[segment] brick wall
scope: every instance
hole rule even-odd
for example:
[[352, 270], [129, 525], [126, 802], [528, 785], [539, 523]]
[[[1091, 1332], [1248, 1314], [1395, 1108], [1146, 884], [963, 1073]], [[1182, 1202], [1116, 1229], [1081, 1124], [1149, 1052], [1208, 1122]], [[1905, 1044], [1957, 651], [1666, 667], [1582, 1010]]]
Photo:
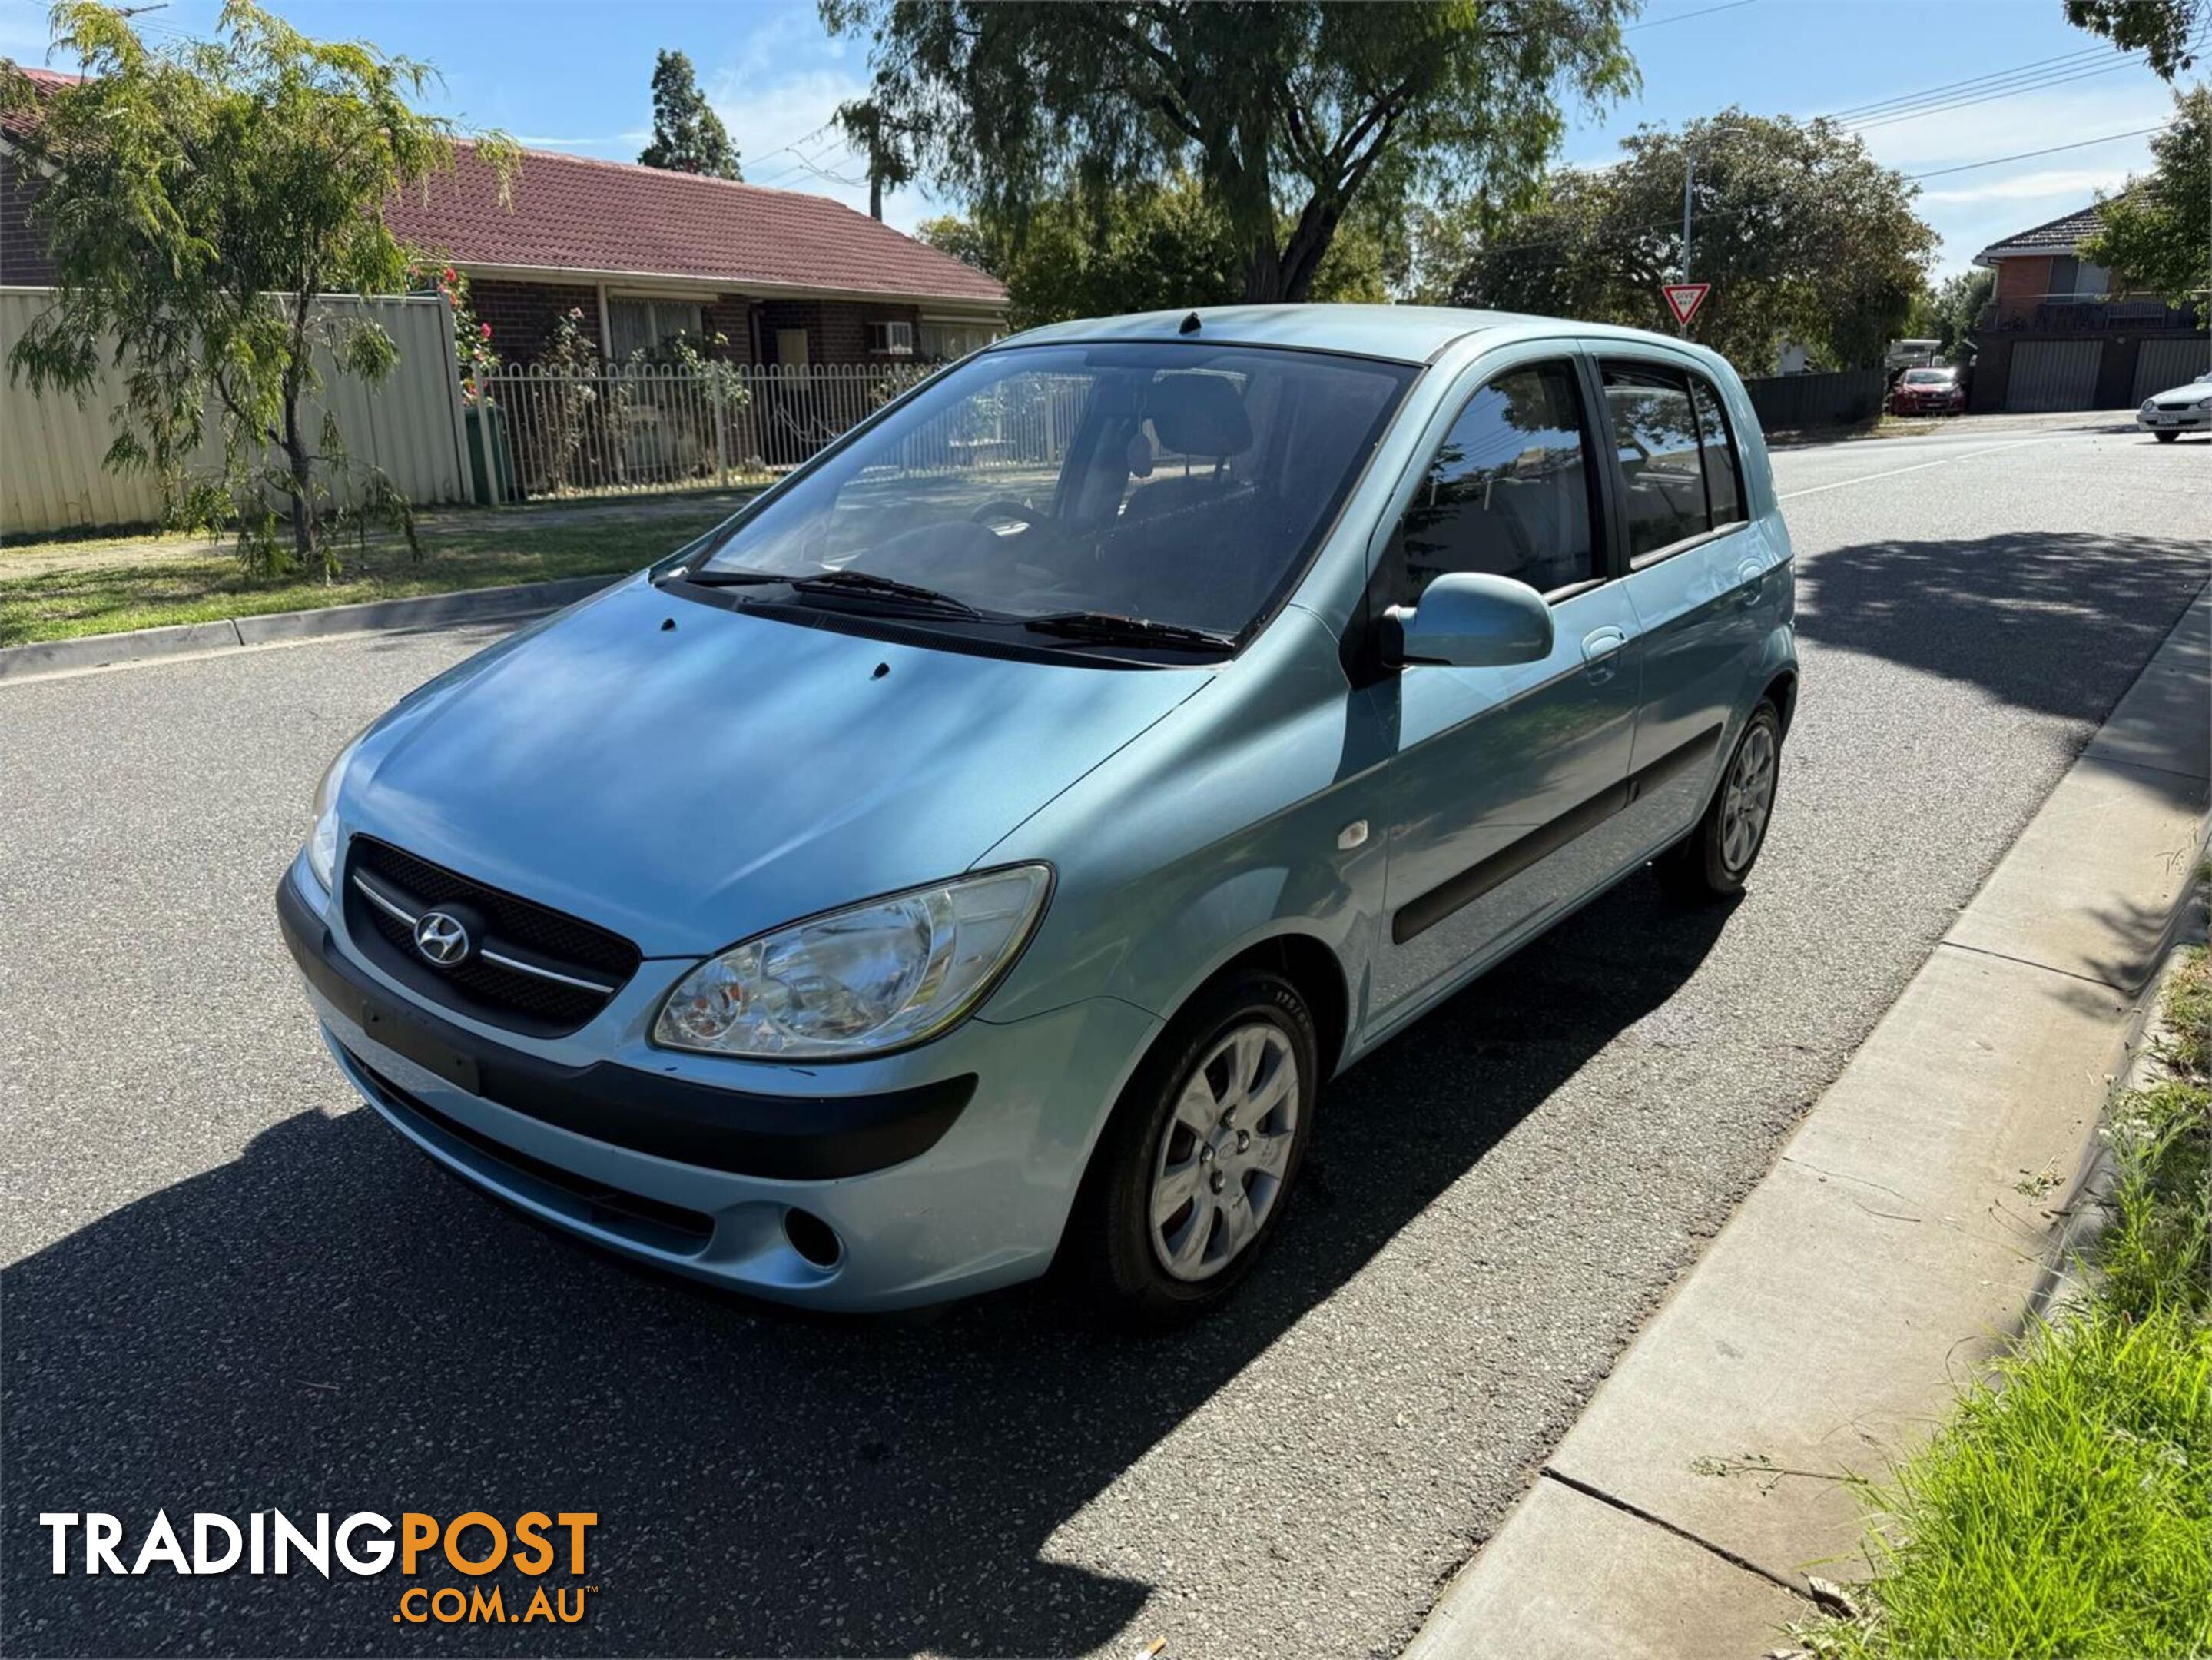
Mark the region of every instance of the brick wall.
[[867, 350], [867, 325], [871, 321], [904, 320], [919, 333], [919, 312], [917, 307], [857, 301], [778, 300], [760, 301], [763, 358], [770, 362], [776, 361], [775, 333], [779, 329], [804, 328], [807, 331], [809, 361], [817, 363], [860, 363], [899, 361]]
[[12, 154], [0, 151], [0, 285], [45, 285], [52, 282], [53, 270], [45, 237], [29, 223], [28, 213], [36, 194], [36, 174]]
[[599, 338], [599, 321], [596, 289], [589, 286], [559, 286], [483, 278], [471, 282], [470, 303], [479, 320], [492, 325], [491, 346], [507, 364], [521, 365], [533, 362], [550, 341], [557, 319], [572, 307], [582, 310], [585, 330], [596, 344]]
[[2006, 258], [1996, 262], [1996, 279], [1994, 299], [2000, 315], [2029, 310], [2042, 302], [2051, 289], [2052, 259], [2046, 257]]
[[753, 302], [744, 295], [724, 294], [702, 307], [702, 326], [709, 337], [718, 333], [725, 337], [726, 344], [714, 350], [714, 356], [735, 362], [748, 363], [754, 361], [750, 322]]
[[[917, 307], [844, 301], [754, 301], [741, 295], [724, 293], [702, 306], [702, 327], [727, 339], [720, 355], [737, 362], [754, 362], [753, 313], [759, 314], [759, 362], [776, 362], [776, 330], [803, 327], [807, 332], [809, 362], [815, 363], [881, 363], [899, 360], [867, 350], [867, 325], [875, 320], [904, 320], [920, 332]], [[581, 307], [592, 337], [599, 339], [598, 294], [593, 287], [538, 284], [485, 277], [471, 283], [471, 304], [479, 319], [493, 325], [492, 345], [509, 364], [532, 362], [549, 340], [559, 314], [571, 306]]]

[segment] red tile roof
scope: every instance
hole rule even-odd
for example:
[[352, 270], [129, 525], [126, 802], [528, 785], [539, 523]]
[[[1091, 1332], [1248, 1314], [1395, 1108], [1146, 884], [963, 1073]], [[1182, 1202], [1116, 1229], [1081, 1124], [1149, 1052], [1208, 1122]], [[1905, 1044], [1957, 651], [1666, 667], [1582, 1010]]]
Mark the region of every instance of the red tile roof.
[[386, 220], [402, 238], [459, 265], [537, 268], [568, 272], [695, 278], [726, 283], [738, 291], [757, 286], [1004, 305], [1006, 291], [994, 278], [829, 198], [626, 164], [539, 151], [526, 151], [513, 184], [512, 212], [499, 204], [495, 172], [467, 145], [462, 145], [455, 170], [387, 204]]
[[[27, 77], [37, 95], [42, 98], [58, 88], [80, 83], [84, 77], [78, 75], [17, 64], [16, 67]], [[34, 112], [13, 111], [0, 114], [0, 131], [23, 137], [36, 126], [40, 118]]]

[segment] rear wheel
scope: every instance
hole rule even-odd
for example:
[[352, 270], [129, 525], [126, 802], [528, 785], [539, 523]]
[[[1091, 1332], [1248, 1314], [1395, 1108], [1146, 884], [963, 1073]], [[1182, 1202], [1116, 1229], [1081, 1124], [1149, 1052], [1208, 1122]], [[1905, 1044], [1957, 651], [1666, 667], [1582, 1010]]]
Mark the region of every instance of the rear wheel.
[[1695, 901], [1727, 897], [1740, 893], [1761, 848], [1775, 798], [1782, 734], [1779, 714], [1771, 702], [1761, 700], [1747, 721], [1708, 810], [1691, 835], [1660, 857], [1656, 866], [1665, 884], [1678, 895]]
[[1320, 1080], [1317, 1038], [1312, 1014], [1295, 987], [1279, 974], [1251, 970], [1204, 991], [1161, 1038], [1124, 1093], [1094, 1158], [1069, 1228], [1063, 1263], [1091, 1298], [1133, 1323], [1158, 1327], [1180, 1323], [1220, 1303], [1245, 1275], [1275, 1230], [1307, 1145]]

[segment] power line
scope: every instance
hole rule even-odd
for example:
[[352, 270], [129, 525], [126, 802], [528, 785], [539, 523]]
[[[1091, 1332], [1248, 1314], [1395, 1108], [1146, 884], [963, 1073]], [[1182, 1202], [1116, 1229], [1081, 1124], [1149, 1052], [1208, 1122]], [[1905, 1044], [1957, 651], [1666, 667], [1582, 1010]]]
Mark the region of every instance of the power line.
[[1725, 3], [1713, 5], [1700, 9], [1645, 21], [1630, 26], [1620, 33], [1626, 33], [1735, 9], [1757, 3], [1757, 0], [1725, 0]]
[[1894, 106], [1955, 94], [2021, 74], [2110, 55], [2110, 47], [2097, 46], [1984, 74], [1863, 104], [1826, 112], [1824, 118], [1841, 122], [1881, 113]]
[[1926, 117], [1969, 107], [2032, 91], [2039, 91], [2137, 66], [2140, 60], [2123, 60], [2098, 66], [2031, 80], [1975, 96], [1917, 106], [1864, 121], [1845, 124], [1849, 131], [1863, 132]]
[[1905, 176], [1910, 180], [1919, 180], [2027, 159], [2140, 137], [2164, 131], [2161, 126], [2153, 126], [2078, 142], [2049, 147]]

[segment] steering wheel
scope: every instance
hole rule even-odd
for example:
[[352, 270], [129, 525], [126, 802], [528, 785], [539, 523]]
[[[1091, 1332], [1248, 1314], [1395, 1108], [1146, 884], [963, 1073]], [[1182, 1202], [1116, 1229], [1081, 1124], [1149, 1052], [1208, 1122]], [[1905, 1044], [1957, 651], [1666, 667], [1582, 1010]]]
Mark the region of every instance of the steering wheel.
[[1008, 519], [1017, 520], [1026, 528], [1041, 523], [1045, 515], [1025, 504], [1009, 498], [994, 498], [978, 506], [969, 515], [971, 521], [981, 524]]

